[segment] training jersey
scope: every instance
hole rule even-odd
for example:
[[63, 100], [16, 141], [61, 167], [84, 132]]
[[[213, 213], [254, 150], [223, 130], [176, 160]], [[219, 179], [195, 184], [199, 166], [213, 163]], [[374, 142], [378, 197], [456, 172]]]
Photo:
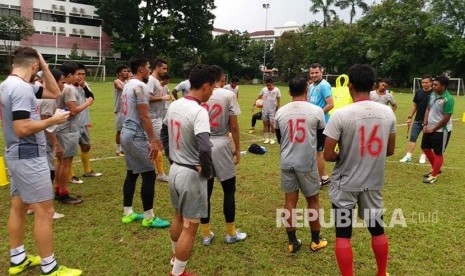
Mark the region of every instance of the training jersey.
[[215, 88], [211, 96], [208, 101], [201, 104], [207, 111], [209, 113], [210, 123], [211, 136], [223, 136], [229, 134], [229, 115], [239, 115], [241, 112], [235, 94], [232, 92], [223, 88]]
[[[114, 111], [112, 112], [117, 113], [121, 111], [121, 98], [122, 92], [123, 90], [118, 90], [115, 86], [114, 89]], [[122, 80], [117, 79], [116, 81], [117, 81], [121, 84], [122, 84], [124, 90], [125, 83], [127, 82], [120, 81]]]
[[391, 105], [395, 105], [395, 101], [393, 95], [387, 92], [384, 93], [386, 94], [378, 94], [376, 90], [374, 90], [370, 92], [369, 96], [371, 100], [382, 104], [387, 105], [390, 103]]
[[423, 123], [424, 119], [424, 116], [428, 105], [428, 101], [430, 96], [433, 90], [425, 91], [423, 89], [419, 89], [415, 94], [413, 100], [413, 101], [416, 105], [416, 110], [415, 121]]
[[0, 86], [0, 94], [1, 110], [3, 133], [5, 144], [5, 159], [27, 159], [46, 156], [46, 139], [43, 131], [39, 131], [33, 134], [20, 138], [14, 133], [13, 122], [13, 113], [17, 111], [24, 111], [29, 113], [29, 119], [39, 122], [40, 118], [36, 94], [40, 90], [40, 86], [30, 84], [26, 82], [18, 76], [14, 75], [10, 75]]
[[[90, 125], [90, 112], [89, 107], [88, 107], [83, 110], [83, 111], [79, 113], [80, 117], [79, 115], [80, 124], [81, 126], [85, 126]], [[79, 94], [79, 98], [78, 96], [77, 101], [78, 106], [79, 106], [85, 103], [86, 99], [84, 88], [80, 86], [76, 86], [76, 88]], [[85, 83], [85, 85], [90, 91], [90, 89], [87, 83]]]
[[[67, 108], [66, 105], [67, 102], [75, 102], [79, 106], [79, 102], [80, 98], [79, 93], [75, 85], [69, 84], [64, 84], [64, 88], [62, 92], [61, 91], [61, 96], [58, 102], [58, 106], [61, 110]], [[79, 130], [80, 123], [80, 119], [79, 114], [72, 116], [70, 115], [65, 123], [59, 125], [56, 129], [56, 131], [60, 131], [66, 129], [66, 132], [75, 132]]]
[[[441, 95], [439, 95], [435, 92], [432, 93], [429, 99], [428, 105], [429, 107], [428, 121], [427, 128], [432, 128], [440, 122], [444, 116], [444, 114], [453, 114], [454, 108], [454, 99], [447, 90]], [[444, 130], [448, 132], [452, 131], [452, 118], [450, 118], [446, 125], [435, 131], [438, 132], [443, 132]]]
[[149, 105], [149, 91], [147, 85], [143, 82], [139, 80], [134, 78], [127, 82], [122, 93], [121, 100], [122, 107], [121, 111], [123, 116], [123, 131], [130, 131], [134, 133], [134, 136], [141, 137], [148, 138], [142, 125], [139, 114], [137, 106], [140, 105]]
[[177, 92], [181, 91], [183, 97], [187, 95], [191, 87], [190, 81], [188, 79], [181, 82], [174, 88]]
[[[149, 104], [150, 118], [153, 119], [161, 119], [164, 117], [165, 111], [165, 100], [161, 100], [159, 101], [150, 101]], [[159, 80], [154, 77], [155, 76], [150, 75], [149, 78], [147, 85], [151, 96], [155, 96], [159, 97], [163, 96], [163, 92], [164, 90]]]
[[38, 102], [39, 109], [39, 113], [40, 115], [44, 115], [49, 117], [53, 116], [57, 108], [57, 104], [56, 100], [52, 99], [39, 99]]
[[202, 133], [210, 133], [209, 117], [207, 111], [196, 101], [190, 97], [185, 97], [171, 103], [164, 119], [164, 124], [168, 126], [169, 142], [169, 155], [171, 160], [179, 164], [190, 165], [200, 165], [199, 152], [199, 146], [197, 140], [196, 135]]
[[324, 129], [326, 125], [323, 110], [319, 107], [312, 104], [306, 101], [293, 101], [278, 109], [275, 116], [275, 128], [280, 130], [281, 136], [280, 146], [281, 148], [281, 154], [280, 167], [283, 169], [291, 169], [302, 172], [308, 172], [317, 167], [316, 161], [317, 129]]
[[223, 87], [223, 88], [231, 91], [236, 95], [236, 99], [237, 98], [239, 89], [239, 85], [235, 85], [237, 86], [234, 88], [232, 88], [230, 84], [228, 84]]
[[326, 136], [338, 141], [339, 149], [339, 157], [335, 165], [332, 176], [332, 185], [341, 191], [358, 192], [370, 190], [382, 190], [384, 183], [384, 177], [388, 139], [390, 134], [396, 132], [396, 119], [394, 113], [391, 108], [376, 102], [368, 100], [359, 101], [335, 111], [332, 115], [324, 131]]
[[259, 96], [262, 96], [263, 102], [262, 112], [266, 113], [270, 112], [274, 112], [276, 111], [277, 103], [277, 99], [281, 97], [280, 91], [279, 88], [275, 87], [270, 91], [267, 87], [264, 87], [260, 92]]
[[[308, 97], [308, 101], [313, 104], [323, 109], [326, 105], [326, 98], [333, 96], [332, 95], [331, 86], [325, 79], [321, 79], [317, 84], [313, 83], [309, 86]], [[329, 113], [325, 113], [325, 121], [328, 122], [329, 118]]]

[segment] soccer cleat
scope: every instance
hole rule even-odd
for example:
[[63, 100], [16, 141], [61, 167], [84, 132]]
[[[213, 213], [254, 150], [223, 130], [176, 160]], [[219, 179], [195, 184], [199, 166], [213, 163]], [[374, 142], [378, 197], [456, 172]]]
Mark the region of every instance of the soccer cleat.
[[30, 267], [39, 265], [41, 264], [41, 260], [40, 256], [37, 256], [27, 255], [25, 259], [19, 264], [16, 264], [10, 263], [9, 271], [8, 269], [10, 275], [16, 275], [21, 273]]
[[404, 163], [410, 163], [412, 162], [411, 157], [404, 156], [403, 158], [399, 160], [399, 162]]
[[250, 134], [254, 134], [255, 132], [254, 128], [251, 128], [248, 133]]
[[207, 246], [208, 246], [212, 243], [212, 239], [213, 240], [215, 236], [213, 232], [210, 232], [210, 236], [208, 237], [203, 237], [202, 240], [202, 245]]
[[332, 179], [328, 178], [324, 180], [322, 178], [320, 181], [320, 185], [321, 187], [326, 185], [330, 184], [331, 180]]
[[314, 242], [312, 242], [310, 247], [313, 252], [314, 250], [314, 252], [326, 247], [328, 243], [326, 240], [327, 239], [320, 238], [320, 240], [318, 244]]
[[122, 223], [127, 224], [136, 221], [142, 220], [144, 218], [143, 214], [134, 213], [134, 212], [129, 215], [126, 215], [121, 218]]
[[300, 239], [297, 239], [296, 242], [290, 242], [288, 245], [288, 252], [291, 253], [295, 253], [299, 250], [300, 250], [302, 244]]
[[155, 216], [155, 217], [152, 218], [148, 220], [144, 218], [142, 221], [142, 225], [143, 227], [152, 228], [165, 228], [170, 226], [170, 222]]
[[64, 217], [65, 215], [60, 213], [54, 212], [53, 217], [53, 219], [59, 219]]
[[422, 183], [429, 184], [435, 184], [433, 183], [437, 182], [437, 177], [430, 176], [422, 181], [424, 182]]
[[[426, 178], [430, 177], [432, 173], [432, 171], [429, 172], [424, 174], [423, 176]], [[439, 170], [438, 174], [441, 174], [442, 172], [443, 171]]]
[[65, 266], [58, 266], [57, 268], [48, 273], [42, 273], [41, 276], [78, 276], [82, 275], [83, 271], [82, 270], [69, 268]]
[[84, 181], [80, 179], [76, 176], [72, 176], [69, 180], [69, 183], [78, 184], [82, 184]]
[[270, 144], [275, 144], [275, 140], [274, 139], [270, 139]]
[[234, 242], [239, 242], [245, 240], [247, 236], [247, 234], [239, 231], [237, 228], [235, 236], [231, 236], [228, 234], [225, 239], [225, 242], [229, 244], [236, 243]]
[[265, 139], [264, 143], [266, 144], [271, 142], [270, 141], [269, 139]]
[[157, 178], [158, 181], [163, 182], [169, 182], [169, 179], [167, 175], [165, 174], [161, 174], [163, 175], [159, 175]]
[[419, 159], [419, 163], [421, 164], [425, 164], [426, 162], [426, 155], [425, 154], [421, 154], [420, 158]]
[[123, 151], [119, 151], [121, 152], [116, 152], [116, 156], [121, 157], [125, 157], [125, 155]]
[[[178, 276], [198, 276], [198, 274], [192, 274], [185, 271], [183, 273]], [[175, 275], [170, 273], [170, 274], [168, 275], [173, 276]]]
[[83, 174], [83, 177], [98, 177], [102, 175], [102, 173], [94, 172], [92, 169], [90, 172], [86, 173]]
[[68, 194], [64, 196], [59, 196], [59, 197], [58, 201], [63, 204], [79, 204], [83, 202], [83, 200], [79, 198], [74, 198], [70, 196]]

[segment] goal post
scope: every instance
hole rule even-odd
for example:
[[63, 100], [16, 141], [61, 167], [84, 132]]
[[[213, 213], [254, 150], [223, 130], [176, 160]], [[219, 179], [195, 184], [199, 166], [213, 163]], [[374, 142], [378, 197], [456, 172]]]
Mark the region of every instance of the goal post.
[[[464, 96], [465, 94], [465, 86], [464, 82], [462, 78], [450, 78], [449, 84], [447, 88], [450, 92], [454, 92], [458, 96]], [[416, 91], [421, 88], [421, 82], [422, 78], [414, 78], [413, 82], [413, 86], [412, 91], [414, 95]]]

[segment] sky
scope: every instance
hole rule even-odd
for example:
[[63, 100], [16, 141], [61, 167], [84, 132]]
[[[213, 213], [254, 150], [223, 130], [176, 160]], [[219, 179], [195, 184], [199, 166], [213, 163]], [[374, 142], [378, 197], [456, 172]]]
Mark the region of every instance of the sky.
[[[275, 27], [281, 27], [290, 21], [295, 21], [299, 26], [316, 20], [322, 22], [322, 14], [313, 15], [309, 10], [311, 5], [311, 0], [215, 0], [216, 9], [212, 11], [216, 18], [214, 22], [214, 27], [229, 30], [238, 30], [242, 32], [246, 31], [251, 32], [265, 30], [265, 24], [267, 25], [267, 29], [270, 30]], [[339, 8], [333, 8], [338, 12], [338, 16], [349, 23], [349, 9], [341, 12]], [[266, 20], [266, 10], [262, 6], [266, 3], [270, 4], [268, 11], [268, 20]], [[375, 0], [366, 0], [366, 3], [372, 4]], [[357, 13], [356, 18], [360, 16], [361, 12]]]

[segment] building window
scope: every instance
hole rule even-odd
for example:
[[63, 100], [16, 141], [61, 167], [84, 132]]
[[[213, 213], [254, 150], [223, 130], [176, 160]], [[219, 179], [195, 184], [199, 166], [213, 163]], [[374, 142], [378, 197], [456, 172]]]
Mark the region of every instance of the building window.
[[19, 10], [4, 8], [0, 8], [0, 16], [20, 16], [20, 12]]
[[69, 2], [82, 4], [89, 5], [93, 5], [93, 0], [70, 0]]
[[33, 17], [34, 20], [49, 21], [53, 22], [57, 22], [66, 23], [66, 16], [62, 15], [52, 14], [48, 13], [34, 12]]
[[70, 16], [69, 19], [69, 23], [72, 24], [82, 25], [93, 26], [100, 26], [101, 22], [101, 20], [99, 20], [88, 18], [76, 17]]

